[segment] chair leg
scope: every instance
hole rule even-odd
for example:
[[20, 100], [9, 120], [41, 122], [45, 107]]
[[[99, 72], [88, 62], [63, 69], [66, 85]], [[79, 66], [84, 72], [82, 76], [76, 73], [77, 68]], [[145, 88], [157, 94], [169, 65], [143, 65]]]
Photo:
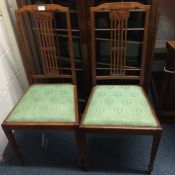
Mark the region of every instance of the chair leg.
[[148, 167], [149, 173], [150, 171], [150, 174], [153, 169], [153, 165], [155, 160], [156, 154], [157, 153], [160, 142], [161, 136], [161, 132], [156, 133], [158, 134], [153, 135], [153, 140], [151, 154], [150, 161]]
[[81, 148], [82, 162], [82, 167], [86, 172], [88, 170], [87, 155], [87, 149], [86, 145], [87, 147], [86, 137], [86, 133], [84, 131], [80, 130], [80, 140]]
[[14, 135], [11, 129], [8, 128], [4, 126], [2, 126], [3, 129], [5, 134], [6, 134], [7, 139], [8, 137], [9, 142], [11, 145], [15, 153], [17, 158], [22, 166], [23, 164], [24, 166], [24, 162], [20, 152], [18, 146], [14, 137]]
[[77, 147], [78, 159], [79, 166], [82, 167], [82, 154], [80, 153], [82, 153], [81, 149], [80, 136], [79, 132], [79, 128], [77, 128], [73, 131], [75, 132], [76, 143]]

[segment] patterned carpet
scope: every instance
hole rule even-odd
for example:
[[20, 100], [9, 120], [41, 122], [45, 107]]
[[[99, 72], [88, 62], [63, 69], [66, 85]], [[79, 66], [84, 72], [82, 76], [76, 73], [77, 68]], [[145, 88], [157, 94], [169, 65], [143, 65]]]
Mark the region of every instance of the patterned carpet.
[[[104, 175], [108, 174], [110, 175], [117, 174], [122, 175], [137, 174], [147, 174], [147, 164], [149, 159], [151, 144], [151, 137], [147, 136], [139, 136], [117, 135], [88, 135], [89, 172], [85, 172], [78, 168], [77, 161], [75, 140], [72, 132], [47, 133], [49, 140], [48, 147], [46, 151], [41, 148], [41, 133], [28, 132], [23, 134], [19, 132], [15, 134], [26, 164], [22, 167], [18, 165], [10, 145], [7, 145], [3, 155], [3, 159], [0, 163], [0, 175], [73, 175]], [[159, 149], [154, 168], [153, 175], [175, 175], [175, 168], [174, 164], [175, 160], [175, 125], [163, 125], [164, 132]]]

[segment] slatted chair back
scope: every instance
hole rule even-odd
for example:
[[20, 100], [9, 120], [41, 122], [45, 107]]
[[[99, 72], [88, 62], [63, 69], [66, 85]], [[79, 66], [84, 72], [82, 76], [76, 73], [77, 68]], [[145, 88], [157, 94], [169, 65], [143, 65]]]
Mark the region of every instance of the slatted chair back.
[[[76, 76], [75, 69], [74, 54], [72, 36], [70, 16], [70, 12], [68, 7], [64, 7], [59, 5], [51, 4], [46, 4], [42, 5], [32, 5], [24, 6], [16, 11], [16, 17], [19, 34], [21, 49], [22, 47], [23, 59], [28, 78], [30, 84], [34, 84], [33, 83], [35, 79], [48, 79], [52, 78], [61, 79], [72, 79], [72, 83], [76, 85]], [[62, 31], [66, 32], [69, 54], [69, 60], [68, 60], [70, 67], [68, 68], [63, 67], [61, 58], [57, 25], [55, 19], [55, 15], [60, 12], [65, 18], [66, 29], [62, 30]], [[24, 15], [29, 15], [31, 20], [31, 27], [35, 32], [36, 43], [39, 57], [34, 60], [37, 64], [41, 66], [41, 70], [39, 73], [33, 70], [33, 66], [31, 62], [31, 58], [30, 58], [32, 54], [30, 50], [30, 40], [25, 28], [23, 21]]]
[[[135, 2], [118, 2], [114, 3], [105, 3], [95, 7], [90, 7], [91, 29], [91, 43], [92, 71], [93, 85], [95, 86], [97, 80], [120, 80], [139, 81], [140, 85], [143, 85], [144, 80], [145, 64], [147, 48], [148, 36], [148, 28], [149, 22], [150, 6]], [[99, 39], [97, 35], [98, 31], [110, 31], [108, 39], [100, 39], [102, 40], [106, 40], [110, 42], [109, 56], [108, 61], [109, 59], [108, 70], [107, 75], [97, 75], [97, 63], [96, 44]], [[131, 41], [128, 41], [128, 31], [137, 31], [141, 30], [145, 32], [143, 32], [141, 55], [141, 63], [138, 67], [127, 65], [127, 55], [128, 43]], [[142, 29], [138, 28], [128, 28], [128, 21], [132, 13], [137, 12], [144, 12], [144, 26]], [[109, 29], [97, 29], [96, 24], [97, 26], [96, 15], [100, 13], [107, 13], [109, 17]]]

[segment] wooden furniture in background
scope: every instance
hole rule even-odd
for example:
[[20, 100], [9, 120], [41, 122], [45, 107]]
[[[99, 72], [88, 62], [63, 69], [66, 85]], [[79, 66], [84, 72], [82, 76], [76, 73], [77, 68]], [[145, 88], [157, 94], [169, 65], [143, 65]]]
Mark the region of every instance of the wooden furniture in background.
[[164, 72], [153, 72], [152, 81], [153, 89], [153, 93], [154, 93], [157, 110], [157, 112], [161, 122], [166, 123], [170, 123], [175, 122], [175, 78], [175, 41], [170, 41], [168, 42], [167, 43], [167, 48], [168, 52], [167, 55], [166, 64], [164, 68]]
[[[108, 133], [110, 132], [115, 133], [149, 135], [153, 136], [153, 141], [151, 155], [149, 165], [149, 171], [153, 170], [153, 164], [159, 144], [162, 130], [155, 113], [143, 89], [144, 81], [145, 65], [148, 40], [148, 30], [150, 7], [149, 5], [144, 5], [140, 3], [132, 2], [121, 2], [117, 3], [105, 3], [95, 7], [91, 7], [90, 11], [91, 17], [91, 42], [92, 72], [93, 88], [90, 96], [80, 125], [81, 133], [81, 139], [83, 162], [84, 167], [87, 168], [86, 148], [86, 134], [95, 132], [102, 133]], [[128, 28], [128, 24], [131, 14], [136, 12], [141, 10], [144, 14], [144, 20], [141, 55], [140, 64], [135, 66], [136, 67], [128, 66], [126, 60], [128, 48], [128, 33], [133, 30], [136, 31], [141, 29], [139, 28]], [[108, 62], [102, 69], [106, 70], [104, 76], [104, 72], [101, 73], [97, 68], [97, 58], [96, 53], [98, 36], [96, 31], [98, 30], [95, 18], [99, 14], [108, 15], [110, 23], [110, 30], [108, 30], [108, 40], [110, 43]], [[139, 84], [139, 86], [133, 86], [133, 82]], [[96, 85], [97, 82], [106, 85]], [[123, 85], [128, 83], [129, 80], [129, 85]], [[105, 29], [101, 29], [104, 33]], [[122, 85], [115, 85], [120, 84]]]
[[[79, 122], [78, 106], [77, 87], [75, 67], [74, 58], [74, 54], [70, 18], [70, 13], [69, 8], [57, 5], [30, 5], [28, 6], [24, 6], [16, 11], [16, 17], [19, 35], [20, 44], [23, 56], [23, 60], [29, 82], [31, 86], [29, 89], [2, 124], [2, 127], [20, 162], [23, 164], [23, 160], [14, 137], [13, 131], [16, 130], [26, 131], [31, 130], [37, 131], [66, 130], [73, 130], [75, 133], [78, 151], [79, 149], [79, 138], [78, 134]], [[65, 58], [60, 57], [59, 49], [60, 35], [54, 20], [56, 15], [59, 14], [64, 15], [67, 28], [63, 30], [67, 32], [68, 37], [67, 40], [69, 48], [69, 57], [70, 67], [63, 67], [62, 64]], [[32, 22], [30, 27], [35, 29], [35, 37], [38, 39], [36, 45], [39, 55], [35, 61], [35, 64], [40, 64], [41, 70], [35, 70], [30, 58], [30, 52], [29, 52], [31, 41], [26, 38], [26, 30], [23, 22], [25, 15], [29, 16]], [[54, 79], [54, 84], [43, 83], [47, 79]], [[55, 84], [55, 82], [59, 82], [60, 79], [60, 83]], [[38, 83], [42, 82], [42, 84]]]

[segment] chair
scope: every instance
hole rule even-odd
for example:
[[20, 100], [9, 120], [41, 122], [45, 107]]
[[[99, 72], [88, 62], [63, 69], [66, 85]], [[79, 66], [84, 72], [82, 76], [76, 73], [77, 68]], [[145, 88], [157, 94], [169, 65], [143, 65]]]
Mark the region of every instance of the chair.
[[[25, 163], [19, 150], [12, 131], [16, 130], [27, 131], [46, 131], [69, 130], [73, 130], [75, 134], [78, 151], [79, 149], [79, 138], [78, 134], [79, 124], [78, 103], [77, 92], [76, 73], [75, 71], [74, 54], [71, 29], [70, 14], [69, 8], [52, 4], [46, 5], [28, 5], [16, 10], [16, 17], [19, 34], [19, 39], [23, 56], [23, 60], [28, 78], [30, 87], [11, 112], [2, 124], [2, 127], [17, 157], [21, 164]], [[62, 66], [64, 60], [61, 58], [60, 53], [58, 33], [57, 25], [54, 18], [57, 13], [65, 16], [67, 28], [61, 30], [67, 33], [67, 40], [69, 51], [69, 57], [66, 63], [69, 62], [70, 68], [65, 68]], [[41, 70], [35, 70], [33, 61], [31, 64], [30, 42], [26, 39], [28, 34], [25, 30], [23, 23], [23, 21], [27, 14], [32, 20], [32, 28], [35, 33], [37, 48], [39, 52], [39, 56], [33, 60], [39, 65], [41, 65]], [[59, 83], [54, 83], [59, 81]]]
[[[153, 141], [150, 161], [148, 167], [150, 172], [152, 170], [162, 131], [160, 124], [143, 88], [146, 56], [148, 42], [147, 42], [150, 6], [141, 4], [136, 2], [117, 2], [115, 3], [105, 3], [95, 7], [90, 7], [91, 31], [91, 46], [92, 70], [93, 88], [89, 97], [82, 119], [80, 123], [83, 164], [84, 168], [87, 168], [86, 141], [86, 137], [87, 133], [119, 133], [126, 134], [149, 135], [153, 136]], [[127, 32], [138, 30], [144, 31], [142, 44], [140, 65], [135, 67], [128, 63], [127, 54], [129, 43], [133, 43], [128, 38]], [[109, 63], [101, 63], [97, 62], [96, 54], [97, 42], [99, 39], [110, 43], [110, 55], [107, 59]], [[144, 14], [144, 25], [143, 29], [128, 27], [128, 22], [132, 12], [142, 12]], [[104, 28], [102, 29], [96, 27], [98, 23], [95, 18], [100, 14], [104, 13], [108, 16], [110, 29]], [[99, 33], [97, 36], [97, 31], [101, 31], [103, 32], [109, 31], [109, 38], [100, 38]], [[96, 85], [97, 81], [105, 85]], [[102, 65], [100, 69], [98, 65]], [[112, 85], [108, 85], [110, 81]], [[104, 69], [102, 73], [101, 69]], [[118, 85], [115, 85], [117, 81]], [[134, 85], [136, 83], [139, 85]]]

